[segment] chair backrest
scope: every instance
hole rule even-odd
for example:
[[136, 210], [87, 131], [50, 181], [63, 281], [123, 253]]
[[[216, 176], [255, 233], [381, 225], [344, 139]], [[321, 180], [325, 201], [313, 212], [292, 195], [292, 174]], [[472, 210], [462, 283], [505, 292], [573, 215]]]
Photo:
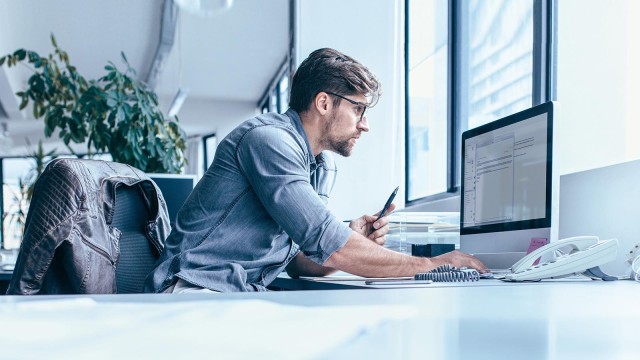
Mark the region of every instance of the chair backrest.
[[145, 277], [153, 268], [158, 256], [145, 235], [145, 226], [151, 215], [145, 205], [138, 186], [130, 186], [120, 185], [116, 190], [116, 200], [113, 218], [111, 226], [120, 230], [121, 234], [119, 243], [120, 255], [116, 270], [116, 281], [117, 293], [142, 293]]
[[167, 210], [161, 192], [145, 173], [128, 165], [105, 161], [74, 159], [56, 159], [49, 164], [36, 183], [26, 223], [23, 239], [13, 276], [6, 294], [14, 295], [49, 294], [73, 294], [138, 293], [143, 291], [145, 278], [151, 271], [162, 250], [165, 238], [170, 230]]

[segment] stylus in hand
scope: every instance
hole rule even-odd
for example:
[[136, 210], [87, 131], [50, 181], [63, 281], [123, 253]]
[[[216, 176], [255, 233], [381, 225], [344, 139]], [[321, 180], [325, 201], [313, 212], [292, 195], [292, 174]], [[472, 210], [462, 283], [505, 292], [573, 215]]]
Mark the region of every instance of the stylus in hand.
[[[395, 189], [390, 196], [385, 204], [378, 217], [374, 222], [377, 221], [385, 215], [385, 213], [388, 209], [396, 195], [399, 189], [399, 186], [395, 188]], [[371, 234], [373, 232], [377, 229], [375, 229], [372, 224], [370, 231]]]

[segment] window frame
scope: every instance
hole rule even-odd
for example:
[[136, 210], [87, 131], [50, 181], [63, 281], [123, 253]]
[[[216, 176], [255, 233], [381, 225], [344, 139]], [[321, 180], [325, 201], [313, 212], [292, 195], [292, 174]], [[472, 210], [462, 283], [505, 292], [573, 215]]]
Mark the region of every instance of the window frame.
[[[411, 206], [425, 204], [444, 199], [459, 196], [460, 182], [460, 143], [461, 129], [466, 129], [467, 119], [461, 119], [460, 104], [456, 95], [461, 87], [461, 68], [463, 49], [459, 40], [462, 29], [463, 17], [460, 2], [465, 0], [448, 0], [448, 33], [447, 86], [447, 154], [447, 191], [415, 199], [409, 199], [409, 192], [405, 191], [405, 206]], [[533, 0], [533, 43], [532, 106], [556, 99], [557, 47], [557, 0]], [[409, 144], [411, 132], [409, 81], [409, 52], [411, 40], [409, 32], [409, 3], [416, 0], [405, 0], [404, 7], [405, 20], [404, 24], [405, 90], [405, 189], [409, 189], [410, 173], [410, 157]]]
[[[291, 79], [290, 72], [291, 74], [291, 68], [289, 56], [287, 56], [283, 62], [282, 62], [257, 104], [257, 108], [263, 113], [270, 112], [280, 112], [280, 109], [288, 107], [288, 98], [290, 93]], [[287, 98], [284, 99], [280, 90], [280, 84], [285, 76], [288, 80], [289, 89], [287, 91]]]
[[[27, 154], [25, 155], [6, 155], [0, 156], [0, 181], [3, 187], [5, 183], [4, 172], [4, 159], [20, 159], [29, 160], [37, 158], [35, 155]], [[104, 155], [110, 155], [107, 153], [98, 153], [94, 154], [84, 153], [79, 153], [75, 154], [71, 153], [55, 153], [54, 158], [50, 158], [47, 160], [47, 164], [55, 158], [79, 158], [77, 159], [89, 158], [89, 156]], [[4, 219], [2, 218], [0, 222], [0, 249], [5, 250], [6, 242], [4, 236]], [[4, 215], [4, 189], [0, 189], [0, 214]]]
[[[202, 139], [203, 153], [203, 173], [206, 173], [209, 167], [208, 150], [209, 145], [208, 144], [209, 139], [214, 138], [215, 140], [215, 146], [217, 149], [217, 144], [218, 142], [216, 133], [214, 132], [215, 133], [210, 133], [202, 136], [201, 141]], [[213, 158], [210, 160], [213, 161]]]

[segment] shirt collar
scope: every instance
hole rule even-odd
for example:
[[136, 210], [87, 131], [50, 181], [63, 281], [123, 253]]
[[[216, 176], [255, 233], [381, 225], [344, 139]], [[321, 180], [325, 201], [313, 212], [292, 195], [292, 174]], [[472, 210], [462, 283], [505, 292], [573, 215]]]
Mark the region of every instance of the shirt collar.
[[312, 149], [311, 149], [308, 137], [302, 125], [298, 112], [290, 108], [284, 113], [291, 119], [291, 121], [297, 131], [304, 140], [307, 146], [309, 160], [311, 164], [318, 166], [324, 162], [324, 157], [322, 152], [316, 157], [314, 157]]

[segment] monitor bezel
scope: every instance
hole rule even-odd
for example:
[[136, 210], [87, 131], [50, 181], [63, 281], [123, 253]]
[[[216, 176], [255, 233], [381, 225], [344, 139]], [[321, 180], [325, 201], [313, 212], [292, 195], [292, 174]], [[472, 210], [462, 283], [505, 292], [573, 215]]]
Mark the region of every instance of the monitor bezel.
[[[177, 174], [155, 173], [145, 173], [156, 185], [162, 194], [168, 213], [171, 226], [173, 227], [179, 211], [193, 191], [193, 190], [197, 184], [197, 176], [193, 174]], [[185, 184], [189, 182], [191, 191], [187, 192], [184, 192], [179, 195], [186, 195], [178, 199], [180, 203], [176, 203], [173, 194], [166, 186], [176, 181], [180, 182], [174, 190], [177, 189], [184, 190], [180, 188]], [[172, 206], [173, 209], [169, 209], [170, 203], [175, 206]]]
[[534, 219], [470, 226], [464, 227], [464, 196], [465, 192], [464, 181], [461, 181], [460, 200], [460, 234], [464, 235], [534, 229], [551, 227], [552, 217], [552, 183], [553, 125], [553, 102], [547, 102], [536, 106], [466, 131], [462, 133], [461, 144], [461, 176], [464, 177], [465, 171], [465, 144], [468, 139], [526, 120], [545, 113], [547, 114], [547, 157], [546, 176], [545, 217]]

